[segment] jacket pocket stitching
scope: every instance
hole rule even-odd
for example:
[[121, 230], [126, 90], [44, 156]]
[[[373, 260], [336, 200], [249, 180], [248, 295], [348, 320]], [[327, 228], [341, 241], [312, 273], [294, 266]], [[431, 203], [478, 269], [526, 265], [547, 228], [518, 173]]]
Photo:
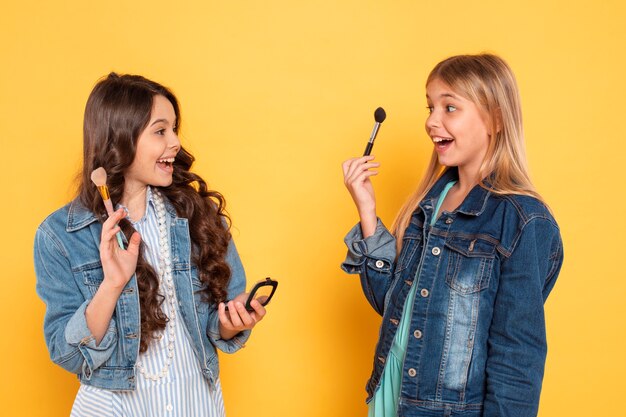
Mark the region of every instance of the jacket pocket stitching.
[[[461, 294], [469, 294], [481, 291], [488, 287], [490, 281], [493, 264], [495, 257], [493, 254], [485, 256], [486, 252], [475, 253], [471, 255], [466, 256], [464, 251], [458, 249], [457, 247], [446, 242], [446, 246], [450, 249], [449, 254], [448, 264], [446, 272], [446, 284], [455, 291]], [[460, 283], [458, 277], [463, 269], [464, 263], [469, 268], [473, 278], [469, 284]], [[478, 263], [477, 265], [472, 265]]]

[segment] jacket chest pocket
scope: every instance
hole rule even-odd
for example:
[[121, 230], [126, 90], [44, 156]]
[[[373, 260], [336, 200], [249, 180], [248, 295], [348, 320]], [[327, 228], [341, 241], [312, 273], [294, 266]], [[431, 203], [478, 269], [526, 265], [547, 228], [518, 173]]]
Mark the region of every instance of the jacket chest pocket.
[[83, 282], [88, 293], [93, 297], [102, 283], [104, 278], [103, 270], [101, 265], [98, 261], [98, 263], [91, 264], [83, 269], [82, 272]]
[[449, 250], [449, 255], [446, 276], [446, 282], [449, 287], [461, 294], [469, 294], [478, 292], [488, 287], [492, 272], [494, 263], [496, 247], [495, 243], [478, 238], [453, 237], [446, 241], [446, 246]]

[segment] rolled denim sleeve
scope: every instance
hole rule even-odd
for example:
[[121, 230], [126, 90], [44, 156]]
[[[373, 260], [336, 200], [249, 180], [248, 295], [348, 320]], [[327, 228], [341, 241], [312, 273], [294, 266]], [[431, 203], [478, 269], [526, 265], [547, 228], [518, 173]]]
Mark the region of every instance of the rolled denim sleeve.
[[340, 267], [349, 274], [359, 274], [362, 288], [367, 299], [376, 312], [383, 314], [385, 297], [390, 285], [395, 265], [396, 251], [396, 239], [383, 224], [379, 218], [374, 234], [364, 239], [359, 223], [352, 228], [345, 237], [344, 241], [348, 249], [346, 258]]
[[[212, 344], [217, 348], [226, 353], [233, 353], [242, 348], [250, 336], [251, 330], [245, 330], [239, 333], [229, 340], [224, 340], [220, 337], [218, 310], [214, 309], [210, 312], [207, 333]], [[229, 284], [227, 297], [230, 299], [243, 292], [245, 292], [246, 282], [245, 272], [234, 242], [231, 239], [227, 251], [226, 260], [231, 269], [231, 278]]]
[[111, 355], [115, 347], [117, 339], [116, 321], [112, 319], [102, 341], [97, 345], [87, 326], [85, 315], [85, 310], [90, 300], [85, 300], [73, 278], [70, 264], [63, 248], [53, 235], [46, 232], [41, 228], [36, 233], [34, 250], [35, 270], [37, 278], [36, 291], [46, 305], [46, 311], [44, 319], [44, 333], [51, 360], [65, 369], [76, 374], [82, 373], [88, 380], [91, 376], [92, 372], [103, 364]]
[[515, 248], [510, 257], [502, 262], [499, 286], [495, 301], [493, 316], [489, 334], [486, 372], [487, 376], [487, 391], [484, 407], [483, 416], [516, 417], [529, 417], [537, 414], [547, 350], [544, 311], [544, 303], [558, 275], [563, 259], [562, 243], [557, 226], [550, 220], [543, 218], [534, 218], [524, 226]]

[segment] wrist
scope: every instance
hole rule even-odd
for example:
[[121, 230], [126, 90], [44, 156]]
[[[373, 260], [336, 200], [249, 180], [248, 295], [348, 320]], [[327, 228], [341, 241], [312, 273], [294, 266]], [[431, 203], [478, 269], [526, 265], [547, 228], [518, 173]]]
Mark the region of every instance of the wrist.
[[362, 232], [363, 238], [366, 238], [374, 234], [377, 226], [378, 221], [376, 213], [374, 210], [363, 213], [359, 212], [361, 228]]
[[105, 276], [101, 284], [98, 289], [98, 292], [102, 292], [113, 295], [120, 295], [128, 281], [124, 282], [118, 280], [110, 279]]
[[223, 326], [221, 322], [219, 324], [219, 329], [220, 337], [221, 339], [226, 341], [231, 339], [239, 333], [239, 331], [228, 329]]
[[359, 207], [357, 208], [358, 214], [361, 220], [366, 220], [377, 219], [376, 210], [375, 205], [373, 205], [369, 207]]

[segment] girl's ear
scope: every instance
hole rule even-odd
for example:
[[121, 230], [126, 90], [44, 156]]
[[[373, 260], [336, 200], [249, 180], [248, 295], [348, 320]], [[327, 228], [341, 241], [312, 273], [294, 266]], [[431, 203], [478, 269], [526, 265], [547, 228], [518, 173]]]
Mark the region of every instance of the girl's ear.
[[500, 133], [500, 132], [502, 128], [502, 112], [500, 107], [497, 107], [494, 113], [496, 133]]

